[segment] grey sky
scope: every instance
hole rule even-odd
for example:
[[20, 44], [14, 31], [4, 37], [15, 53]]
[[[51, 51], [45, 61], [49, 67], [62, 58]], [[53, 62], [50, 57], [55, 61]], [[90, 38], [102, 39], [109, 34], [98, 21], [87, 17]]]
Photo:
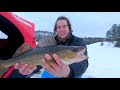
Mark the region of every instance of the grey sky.
[[17, 15], [21, 17], [34, 23], [35, 25], [35, 29], [36, 31], [39, 30], [53, 31], [55, 20], [56, 22], [57, 17], [61, 16], [65, 16], [69, 18], [71, 22], [73, 30], [73, 34], [80, 37], [105, 37], [106, 32], [110, 29], [113, 24], [120, 24], [120, 12], [13, 12]]

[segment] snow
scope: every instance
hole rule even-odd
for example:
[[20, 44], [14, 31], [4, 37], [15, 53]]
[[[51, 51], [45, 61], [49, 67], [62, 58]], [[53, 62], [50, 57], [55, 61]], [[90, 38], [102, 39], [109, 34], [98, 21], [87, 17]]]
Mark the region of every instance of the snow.
[[120, 78], [120, 48], [114, 47], [114, 45], [116, 42], [111, 43], [107, 42], [103, 42], [103, 46], [101, 46], [101, 42], [98, 42], [93, 44], [87, 45], [87, 49], [89, 58], [88, 61], [89, 61], [89, 65], [86, 71], [83, 75], [82, 78]]
[[86, 71], [83, 75], [83, 78], [119, 78], [120, 76], [120, 48], [114, 47], [114, 45], [115, 41], [112, 45], [112, 43], [104, 42], [102, 43], [105, 45], [101, 46], [101, 42], [97, 42], [99, 43], [95, 43], [93, 44], [87, 45], [88, 51], [89, 61], [89, 65]]

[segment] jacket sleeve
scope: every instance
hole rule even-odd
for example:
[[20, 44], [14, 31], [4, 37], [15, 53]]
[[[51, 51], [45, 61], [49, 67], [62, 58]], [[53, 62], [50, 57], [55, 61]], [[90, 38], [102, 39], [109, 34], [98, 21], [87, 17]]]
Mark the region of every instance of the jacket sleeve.
[[[14, 69], [12, 72], [7, 78], [28, 78], [35, 73], [36, 73], [43, 67], [39, 65], [38, 67], [37, 65], [37, 69], [31, 74], [29, 75], [23, 75], [20, 73], [19, 73], [18, 69]], [[7, 72], [8, 74], [9, 68], [8, 71], [5, 72], [2, 77], [4, 77], [4, 76]]]
[[[70, 65], [69, 64], [70, 69], [70, 73], [68, 77], [69, 78], [77, 78], [81, 77], [88, 67], [88, 59], [84, 60], [82, 62], [74, 63]], [[85, 42], [84, 43], [83, 39], [79, 38], [79, 39], [75, 41], [74, 45], [79, 46], [83, 46], [87, 48]], [[86, 49], [85, 55], [87, 55], [87, 51]]]

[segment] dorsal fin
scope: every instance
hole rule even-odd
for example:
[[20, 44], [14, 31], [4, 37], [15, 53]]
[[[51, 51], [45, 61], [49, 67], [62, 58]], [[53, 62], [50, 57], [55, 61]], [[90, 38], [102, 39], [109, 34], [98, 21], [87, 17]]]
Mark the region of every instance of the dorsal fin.
[[36, 36], [37, 38], [36, 39], [38, 43], [37, 42], [37, 47], [43, 47], [56, 46], [57, 44], [56, 39], [55, 41], [56, 34], [52, 33], [54, 32], [44, 31], [36, 31]]
[[32, 48], [29, 44], [25, 43], [23, 43], [16, 51], [12, 57], [13, 58], [14, 58], [29, 50], [33, 49]]
[[57, 43], [54, 36], [45, 36], [41, 38], [38, 43], [38, 47], [43, 47], [56, 46], [57, 44]]

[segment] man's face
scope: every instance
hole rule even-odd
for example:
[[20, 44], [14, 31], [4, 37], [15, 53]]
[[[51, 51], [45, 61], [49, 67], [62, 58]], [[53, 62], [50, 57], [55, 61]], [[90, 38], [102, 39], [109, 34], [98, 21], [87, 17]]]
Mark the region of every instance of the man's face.
[[60, 37], [62, 39], [66, 38], [68, 36], [69, 32], [70, 31], [66, 20], [58, 20], [57, 23], [57, 29], [56, 27], [57, 31], [56, 29], [58, 37]]

